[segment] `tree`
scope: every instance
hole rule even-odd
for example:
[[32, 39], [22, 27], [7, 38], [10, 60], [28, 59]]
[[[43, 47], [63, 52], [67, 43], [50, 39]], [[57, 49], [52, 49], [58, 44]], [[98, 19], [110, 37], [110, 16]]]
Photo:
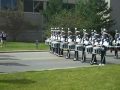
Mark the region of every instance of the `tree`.
[[79, 1], [76, 8], [76, 12], [80, 14], [78, 15], [82, 15], [83, 18], [84, 16], [84, 20], [88, 22], [85, 23], [86, 28], [95, 29], [98, 31], [102, 30], [101, 29], [101, 28], [105, 28], [109, 29], [113, 24], [113, 20], [112, 20], [110, 15], [111, 11], [111, 9], [112, 8], [108, 7], [108, 2], [105, 2], [105, 0], [79, 0]]
[[[78, 30], [82, 30], [84, 28], [91, 31], [91, 29], [94, 29], [98, 31], [99, 32], [100, 32], [102, 27], [103, 28], [109, 29], [113, 24], [113, 20], [112, 20], [110, 15], [111, 11], [111, 9], [112, 8], [108, 7], [108, 3], [103, 0], [80, 0], [75, 4], [78, 4], [74, 7], [76, 8], [68, 9], [63, 8], [62, 10], [62, 4], [60, 4], [61, 8], [56, 9], [52, 9], [55, 5], [56, 6], [59, 6], [56, 3], [58, 3], [57, 0], [54, 1], [56, 1], [54, 4], [50, 4], [51, 7], [53, 7], [50, 9], [49, 10], [50, 6], [48, 9], [49, 13], [50, 11], [52, 14], [47, 14], [50, 16], [50, 17], [47, 24], [49, 28], [52, 27], [62, 27], [66, 28], [70, 27], [71, 28], [76, 28], [74, 27], [81, 28]], [[53, 1], [55, 0], [51, 0], [49, 1]], [[52, 10], [53, 10], [53, 13], [52, 12]]]
[[49, 0], [49, 3], [46, 10], [44, 12], [45, 19], [46, 17], [48, 22], [50, 18], [51, 19], [52, 16], [58, 13], [62, 10], [63, 6], [63, 1], [61, 0]]
[[75, 11], [69, 10], [70, 11], [66, 10], [62, 10], [59, 14], [55, 14], [51, 19], [52, 20], [50, 20], [48, 25], [50, 26], [48, 27], [57, 27], [55, 26], [60, 27], [69, 28], [67, 27], [72, 28], [76, 28], [74, 27], [81, 28], [82, 26], [82, 17], [81, 17], [74, 12]]

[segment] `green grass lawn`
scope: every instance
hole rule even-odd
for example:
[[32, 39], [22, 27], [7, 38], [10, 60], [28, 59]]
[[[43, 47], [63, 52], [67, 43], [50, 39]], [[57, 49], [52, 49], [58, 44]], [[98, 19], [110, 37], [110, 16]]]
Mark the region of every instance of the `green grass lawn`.
[[39, 45], [38, 49], [36, 49], [36, 47], [35, 43], [31, 43], [19, 42], [8, 42], [7, 41], [6, 46], [0, 47], [0, 51], [8, 51], [19, 50], [48, 50], [48, 46], [43, 43], [39, 43]]
[[34, 72], [26, 72], [22, 73], [6, 74], [0, 74], [0, 90], [120, 90], [120, 65], [108, 65], [103, 67], [98, 67], [80, 68], [75, 69], [59, 70], [48, 71]]

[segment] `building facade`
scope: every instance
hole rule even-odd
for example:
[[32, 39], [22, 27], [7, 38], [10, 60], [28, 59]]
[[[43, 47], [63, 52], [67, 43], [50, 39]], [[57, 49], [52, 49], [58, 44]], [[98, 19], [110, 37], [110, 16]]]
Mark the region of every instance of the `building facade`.
[[[42, 13], [43, 10], [46, 9], [47, 5], [49, 1], [49, 0], [24, 0], [24, 10], [27, 14], [28, 12], [31, 13], [32, 12], [34, 14], [40, 12]], [[113, 30], [118, 29], [120, 32], [120, 4], [119, 6], [120, 0], [106, 0], [104, 1], [108, 2], [108, 6], [112, 8], [111, 16], [113, 19], [115, 23], [115, 25], [110, 29]], [[78, 0], [63, 0], [64, 3], [74, 4], [77, 3]], [[29, 5], [27, 5], [28, 3], [28, 1], [32, 3], [30, 4], [29, 2]]]
[[114, 25], [112, 29], [115, 30], [115, 29], [119, 30], [120, 33], [120, 0], [111, 0], [111, 4], [110, 4], [112, 8], [111, 17], [112, 15], [112, 17], [115, 21], [115, 27]]
[[0, 0], [0, 10], [8, 10], [6, 9], [15, 10], [17, 7], [17, 1], [15, 0]]
[[[24, 38], [24, 40], [29, 41], [29, 39], [32, 41], [36, 40], [37, 39], [43, 39], [43, 35], [42, 37], [44, 31], [43, 30], [44, 21], [43, 14], [43, 10], [45, 10], [49, 2], [49, 0], [21, 0], [23, 1], [24, 15], [25, 19], [29, 21], [39, 25], [39, 28], [37, 30], [33, 31], [32, 30], [28, 32], [28, 31], [18, 37], [18, 39], [23, 40], [23, 36]], [[120, 32], [120, 7], [119, 2], [120, 4], [120, 0], [105, 0], [108, 2], [108, 6], [112, 8], [112, 12], [111, 15], [113, 19], [114, 19], [116, 24], [111, 29], [113, 30], [118, 29]], [[0, 0], [0, 10], [4, 10], [8, 9], [13, 10], [17, 10], [18, 7], [17, 2], [19, 0]], [[74, 5], [76, 2], [77, 4], [77, 0], [63, 0], [64, 4]], [[29, 38], [30, 36], [32, 38]]]

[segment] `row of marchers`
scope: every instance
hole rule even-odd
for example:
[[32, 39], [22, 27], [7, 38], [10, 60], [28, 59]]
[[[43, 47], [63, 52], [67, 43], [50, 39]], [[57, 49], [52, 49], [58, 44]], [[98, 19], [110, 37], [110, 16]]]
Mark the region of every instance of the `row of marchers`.
[[79, 52], [81, 52], [81, 57], [80, 61], [83, 62], [87, 61], [86, 60], [86, 54], [92, 54], [92, 56], [90, 62], [91, 65], [95, 64], [99, 64], [97, 62], [96, 55], [100, 55], [101, 57], [100, 64], [98, 65], [104, 65], [106, 62], [106, 53], [109, 49], [111, 52], [114, 51], [115, 57], [117, 60], [120, 48], [120, 33], [116, 32], [118, 31], [116, 29], [115, 36], [113, 37], [109, 34], [105, 28], [101, 30], [101, 33], [99, 34], [95, 31], [97, 30], [91, 30], [91, 34], [87, 33], [86, 29], [83, 29], [83, 30], [82, 34], [76, 27], [73, 34], [69, 27], [67, 32], [65, 32], [63, 28], [51, 28], [51, 37], [46, 39], [45, 42], [50, 48], [50, 52], [58, 56], [62, 57], [64, 53], [62, 53], [67, 51], [67, 52], [65, 56], [66, 60], [67, 59], [71, 58], [71, 51], [74, 51], [74, 59], [72, 60], [79, 60]]

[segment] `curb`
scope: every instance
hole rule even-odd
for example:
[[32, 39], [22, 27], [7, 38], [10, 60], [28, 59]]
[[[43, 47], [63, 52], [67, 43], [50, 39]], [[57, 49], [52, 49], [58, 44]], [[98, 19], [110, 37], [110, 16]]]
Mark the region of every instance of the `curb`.
[[82, 66], [84, 67], [79, 66], [75, 67], [71, 67], [59, 68], [54, 68], [42, 69], [38, 69], [30, 70], [20, 71], [6, 72], [0, 72], [0, 76], [2, 74], [13, 74], [11, 73], [15, 74], [13, 73], [19, 73], [32, 72], [39, 72], [48, 71], [61, 70], [66, 70], [80, 68], [86, 68], [95, 67], [99, 67], [99, 64], [98, 66], [96, 65], [92, 66]]
[[16, 50], [14, 51], [0, 51], [0, 53], [14, 53], [27, 52], [48, 52], [50, 50]]

